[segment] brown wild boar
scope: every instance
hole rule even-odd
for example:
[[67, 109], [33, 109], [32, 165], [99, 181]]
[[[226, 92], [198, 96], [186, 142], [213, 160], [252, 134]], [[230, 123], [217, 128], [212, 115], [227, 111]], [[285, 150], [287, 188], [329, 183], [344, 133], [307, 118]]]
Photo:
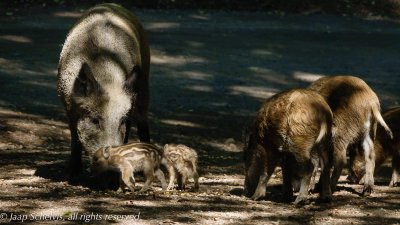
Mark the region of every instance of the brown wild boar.
[[117, 146], [127, 142], [129, 135], [131, 122], [136, 122], [140, 141], [149, 142], [150, 138], [147, 117], [149, 98], [149, 74], [150, 56], [148, 42], [144, 31], [138, 19], [129, 11], [116, 4], [101, 4], [87, 10], [70, 31], [63, 46], [58, 66], [58, 93], [64, 105], [69, 122], [71, 137], [71, 156], [69, 165], [70, 179], [81, 172], [81, 158], [82, 148], [91, 157], [97, 149], [106, 146]]
[[[400, 106], [389, 110], [384, 113], [383, 117], [385, 121], [389, 126], [393, 134], [393, 140], [382, 126], [378, 126], [376, 136], [374, 143], [375, 159], [375, 172], [379, 169], [381, 165], [385, 162], [387, 158], [392, 157], [392, 167], [393, 171], [391, 180], [389, 184], [390, 187], [397, 186], [398, 178], [400, 171]], [[364, 154], [359, 147], [350, 155], [350, 172], [349, 179], [353, 182], [357, 183], [362, 180], [362, 179], [365, 174], [365, 163]]]
[[144, 143], [132, 143], [116, 147], [102, 147], [95, 152], [92, 159], [91, 171], [95, 174], [100, 174], [107, 171], [115, 171], [121, 173], [120, 189], [124, 190], [124, 187], [128, 187], [134, 193], [135, 182], [134, 175], [135, 172], [143, 172], [146, 179], [145, 183], [140, 192], [146, 191], [150, 188], [155, 176], [161, 181], [162, 188], [165, 189], [166, 185], [164, 174], [160, 169], [160, 165], [162, 158], [162, 151], [163, 150], [152, 144]]
[[343, 167], [346, 165], [346, 151], [354, 151], [353, 146], [359, 146], [365, 154], [366, 165], [365, 169], [366, 177], [363, 192], [364, 195], [369, 195], [373, 188], [374, 183], [373, 170], [374, 172], [375, 157], [373, 149], [373, 141], [375, 138], [377, 123], [381, 124], [388, 133], [391, 134], [390, 130], [383, 119], [380, 112], [380, 105], [378, 97], [364, 81], [356, 77], [350, 76], [336, 76], [321, 78], [311, 84], [310, 89], [316, 91], [322, 95], [329, 105], [333, 113], [333, 126], [332, 130], [333, 154], [333, 163], [334, 169], [331, 178], [331, 188], [334, 192]]
[[177, 178], [178, 183], [178, 187], [181, 191], [184, 189], [188, 179], [193, 177], [194, 183], [194, 190], [198, 192], [199, 186], [199, 176], [197, 170], [198, 161], [198, 157], [196, 151], [191, 148], [181, 144], [165, 144], [164, 149], [162, 163], [167, 169], [169, 174], [169, 184], [167, 190], [173, 189], [174, 185], [175, 178]]
[[293, 195], [292, 181], [300, 179], [300, 189], [299, 194], [294, 203], [297, 204], [304, 203], [307, 199], [310, 182], [314, 169], [321, 161], [322, 169], [321, 179], [322, 187], [320, 194], [320, 201], [331, 201], [331, 193], [329, 181], [330, 171], [330, 149], [332, 117], [332, 112], [322, 96], [313, 91], [304, 89], [295, 89], [277, 94], [266, 101], [258, 112], [253, 127], [250, 131], [249, 140], [244, 150], [245, 170], [245, 179], [244, 194], [249, 197], [255, 200], [259, 199], [265, 196], [267, 183], [275, 168], [278, 162], [282, 159], [282, 165], [284, 194], [285, 198], [291, 199]]

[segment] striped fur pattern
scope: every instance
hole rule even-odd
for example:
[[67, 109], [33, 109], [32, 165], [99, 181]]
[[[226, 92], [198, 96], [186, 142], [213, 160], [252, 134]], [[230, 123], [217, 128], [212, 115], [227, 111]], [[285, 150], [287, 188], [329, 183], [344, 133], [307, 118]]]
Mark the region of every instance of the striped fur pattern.
[[146, 191], [150, 189], [155, 176], [161, 181], [163, 189], [165, 189], [166, 185], [164, 173], [159, 169], [162, 157], [162, 149], [152, 144], [138, 142], [116, 147], [104, 147], [97, 150], [93, 156], [92, 167], [92, 171], [97, 174], [110, 170], [120, 172], [121, 174], [121, 179], [120, 186], [122, 190], [127, 187], [134, 193], [135, 182], [134, 175], [135, 172], [143, 172], [146, 179], [145, 183], [140, 192]]
[[189, 178], [193, 178], [194, 182], [194, 190], [198, 192], [199, 186], [199, 181], [198, 183], [199, 176], [197, 170], [198, 158], [197, 154], [195, 150], [191, 148], [181, 144], [165, 144], [164, 149], [162, 164], [167, 168], [169, 175], [169, 184], [167, 190], [173, 189], [175, 180], [177, 177], [178, 188], [183, 190]]

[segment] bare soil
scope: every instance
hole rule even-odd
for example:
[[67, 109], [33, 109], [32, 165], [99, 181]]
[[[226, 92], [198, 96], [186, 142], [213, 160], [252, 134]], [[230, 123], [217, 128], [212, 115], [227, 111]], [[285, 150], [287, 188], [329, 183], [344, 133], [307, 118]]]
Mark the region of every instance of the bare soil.
[[[347, 183], [343, 174], [331, 204], [316, 205], [317, 194], [310, 194], [311, 203], [303, 207], [297, 207], [283, 202], [281, 192], [281, 174], [279, 169], [269, 183], [267, 197], [260, 201], [253, 201], [241, 195], [243, 183], [242, 142], [242, 130], [265, 99], [280, 91], [296, 87], [305, 87], [318, 77], [339, 74], [348, 74], [361, 77], [377, 92], [384, 109], [399, 105], [400, 21], [391, 21], [374, 18], [363, 19], [322, 15], [294, 15], [238, 12], [194, 11], [132, 10], [140, 17], [150, 37], [152, 57], [151, 74], [151, 88], [152, 98], [150, 112], [152, 142], [157, 144], [182, 143], [198, 150], [201, 178], [199, 192], [184, 191], [162, 192], [157, 182], [153, 191], [145, 194], [120, 193], [95, 189], [91, 176], [86, 171], [80, 178], [78, 184], [70, 185], [65, 180], [65, 170], [69, 155], [69, 132], [62, 106], [56, 94], [56, 71], [59, 54], [68, 31], [80, 14], [80, 8], [64, 8], [45, 9], [35, 8], [0, 12], [0, 223], [10, 223], [10, 217], [20, 221], [44, 224], [105, 224], [111, 222], [123, 224], [362, 224], [400, 224], [400, 187], [388, 188], [391, 172], [387, 163], [376, 177], [376, 188], [371, 197], [360, 197], [362, 186]], [[117, 218], [112, 215], [128, 215], [130, 218]], [[132, 132], [131, 142], [136, 139], [136, 132]]]

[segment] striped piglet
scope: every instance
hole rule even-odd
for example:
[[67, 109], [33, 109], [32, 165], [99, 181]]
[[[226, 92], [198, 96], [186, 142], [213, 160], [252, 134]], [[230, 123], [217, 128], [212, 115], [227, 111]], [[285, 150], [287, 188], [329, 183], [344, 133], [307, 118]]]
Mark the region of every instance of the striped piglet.
[[99, 174], [106, 171], [116, 171], [121, 173], [120, 187], [123, 191], [126, 186], [134, 193], [135, 182], [134, 175], [135, 172], [143, 172], [146, 179], [145, 183], [139, 192], [143, 192], [150, 189], [155, 176], [160, 180], [163, 190], [166, 190], [166, 183], [164, 173], [159, 169], [162, 158], [163, 150], [152, 144], [144, 143], [130, 143], [130, 144], [114, 147], [104, 147], [97, 150], [94, 155], [92, 161], [92, 173]]

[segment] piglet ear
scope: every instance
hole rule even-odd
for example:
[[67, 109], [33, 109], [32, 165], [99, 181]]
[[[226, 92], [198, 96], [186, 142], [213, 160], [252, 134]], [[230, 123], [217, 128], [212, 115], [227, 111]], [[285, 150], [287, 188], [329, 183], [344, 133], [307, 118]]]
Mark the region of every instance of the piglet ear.
[[132, 70], [130, 74], [127, 76], [125, 81], [124, 88], [129, 91], [131, 91], [135, 90], [137, 85], [137, 81], [141, 73], [141, 70], [139, 66], [137, 65], [135, 65]]
[[74, 89], [74, 94], [85, 97], [88, 96], [94, 92], [98, 89], [99, 89], [99, 85], [95, 79], [89, 66], [87, 63], [83, 63], [78, 75], [77, 79], [75, 81], [73, 89]]
[[110, 148], [112, 147], [108, 146], [106, 147], [104, 147], [103, 150], [103, 155], [105, 159], [108, 159], [110, 156]]

